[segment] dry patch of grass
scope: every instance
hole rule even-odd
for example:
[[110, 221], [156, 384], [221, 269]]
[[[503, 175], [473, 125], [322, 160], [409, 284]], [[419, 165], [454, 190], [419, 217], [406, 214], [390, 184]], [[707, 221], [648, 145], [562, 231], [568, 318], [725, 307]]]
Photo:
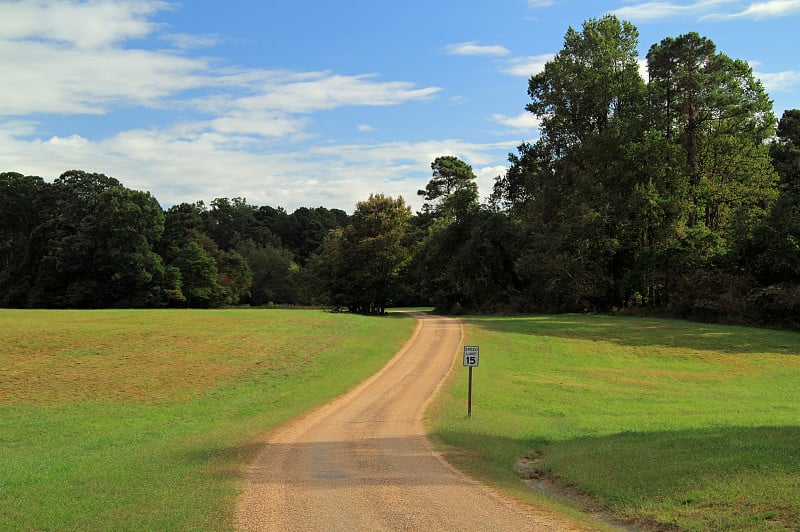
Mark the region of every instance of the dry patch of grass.
[[[278, 326], [264, 319], [263, 312], [161, 311], [157, 314], [139, 311], [64, 311], [56, 312], [26, 311], [14, 314], [13, 326], [0, 327], [0, 403], [11, 404], [20, 402], [53, 405], [85, 400], [153, 402], [184, 399], [259, 371], [280, 372], [293, 368], [304, 359], [310, 360], [346, 334], [346, 325], [334, 319], [326, 320], [323, 315], [316, 315], [314, 327], [319, 328], [319, 341], [308, 335], [306, 320], [300, 316]], [[9, 311], [0, 311], [0, 323], [10, 316]]]

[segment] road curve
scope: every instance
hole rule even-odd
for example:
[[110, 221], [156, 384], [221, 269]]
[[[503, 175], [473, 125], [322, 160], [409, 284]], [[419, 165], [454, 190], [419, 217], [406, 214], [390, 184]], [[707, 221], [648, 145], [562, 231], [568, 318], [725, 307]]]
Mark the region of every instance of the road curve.
[[424, 434], [422, 423], [424, 408], [451, 368], [462, 341], [461, 324], [457, 319], [415, 314], [418, 324], [413, 336], [400, 352], [379, 372], [344, 396], [284, 426], [267, 436], [263, 450], [248, 469], [245, 490], [238, 500], [235, 524], [238, 530], [486, 530], [494, 532], [506, 530], [563, 530], [565, 523], [546, 516], [527, 512], [453, 469], [433, 450]]

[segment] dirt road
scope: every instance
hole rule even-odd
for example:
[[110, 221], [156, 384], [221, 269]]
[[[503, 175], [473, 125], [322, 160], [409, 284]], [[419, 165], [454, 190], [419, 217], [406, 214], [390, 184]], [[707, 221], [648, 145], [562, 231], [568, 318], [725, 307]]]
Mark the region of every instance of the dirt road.
[[241, 530], [485, 530], [495, 532], [506, 530], [561, 530], [572, 527], [551, 517], [527, 512], [461, 474], [444, 462], [432, 449], [423, 432], [422, 421], [424, 407], [452, 366], [462, 339], [461, 326], [459, 320], [418, 314], [419, 323], [412, 339], [381, 371], [343, 397], [283, 427], [269, 436], [263, 451], [249, 469], [246, 489], [239, 501], [236, 512], [236, 527]]

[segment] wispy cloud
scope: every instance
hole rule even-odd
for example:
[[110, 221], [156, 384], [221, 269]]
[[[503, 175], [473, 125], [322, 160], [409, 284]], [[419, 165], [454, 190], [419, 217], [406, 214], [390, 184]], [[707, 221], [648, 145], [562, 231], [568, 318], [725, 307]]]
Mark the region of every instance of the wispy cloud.
[[189, 58], [162, 52], [108, 48], [84, 50], [43, 42], [0, 39], [0, 76], [4, 85], [3, 97], [0, 101], [0, 115], [22, 115], [36, 113], [85, 114], [100, 114], [115, 106], [139, 105], [156, 107], [167, 98], [182, 91], [202, 87], [211, 82], [208, 77], [209, 65], [205, 60]]
[[298, 134], [306, 129], [309, 123], [308, 118], [299, 118], [277, 113], [261, 112], [249, 113], [238, 111], [218, 117], [206, 122], [195, 122], [195, 129], [203, 133], [210, 131], [227, 135], [262, 137], [287, 137], [294, 134]]
[[511, 52], [504, 47], [499, 45], [480, 45], [473, 41], [465, 42], [447, 45], [444, 50], [446, 54], [450, 55], [469, 56], [503, 56], [507, 55]]
[[15, 2], [2, 2], [0, 22], [0, 34], [4, 40], [23, 40], [33, 38], [63, 43], [82, 49], [107, 47], [131, 38], [141, 38], [153, 32], [157, 25], [149, 20], [153, 14], [172, 8], [167, 2], [151, 0], [116, 2], [109, 0], [99, 0], [87, 2], [72, 0], [57, 2], [45, 0], [23, 0]]
[[697, 18], [714, 15], [717, 9], [724, 5], [740, 3], [736, 0], [698, 0], [685, 4], [679, 4], [675, 2], [655, 0], [634, 4], [611, 11], [620, 18], [636, 23], [651, 22], [677, 18]]
[[530, 77], [544, 70], [545, 64], [554, 58], [556, 54], [541, 54], [541, 55], [513, 58], [500, 70], [507, 74], [523, 77]]
[[270, 84], [257, 89], [258, 94], [235, 100], [235, 107], [247, 110], [271, 110], [289, 113], [307, 113], [347, 106], [385, 106], [396, 105], [411, 101], [428, 99], [441, 90], [435, 87], [416, 88], [414, 84], [409, 82], [377, 82], [372, 80], [378, 75], [372, 74], [348, 76], [323, 72], [311, 74], [310, 79], [284, 83]]
[[720, 13], [712, 14], [707, 18], [724, 19], [744, 18], [756, 20], [779, 17], [800, 13], [800, 0], [769, 0], [761, 2], [755, 2], [751, 4], [745, 9], [737, 12], [726, 14]]
[[533, 114], [529, 112], [524, 112], [516, 116], [510, 117], [503, 114], [495, 114], [491, 116], [492, 120], [507, 127], [517, 130], [524, 131], [531, 131], [537, 129], [540, 125], [540, 120]]
[[800, 71], [785, 71], [769, 73], [754, 71], [754, 76], [762, 81], [764, 87], [768, 93], [789, 91], [800, 88]]
[[531, 8], [540, 8], [549, 7], [555, 4], [555, 0], [528, 0], [528, 6]]
[[687, 3], [679, 3], [670, 1], [654, 0], [634, 4], [612, 11], [619, 17], [637, 23], [655, 22], [670, 19], [724, 20], [737, 18], [757, 20], [777, 17], [800, 13], [800, 0], [772, 0], [751, 2], [747, 7], [743, 7], [744, 2], [740, 0], [697, 0]]

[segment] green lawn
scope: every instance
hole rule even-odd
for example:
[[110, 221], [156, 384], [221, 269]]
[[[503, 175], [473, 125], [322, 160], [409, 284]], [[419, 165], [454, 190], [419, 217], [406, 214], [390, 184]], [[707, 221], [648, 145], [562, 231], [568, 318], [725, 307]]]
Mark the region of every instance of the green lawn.
[[368, 317], [312, 311], [246, 309], [215, 311], [22, 311], [0, 310], [0, 530], [229, 530], [243, 469], [258, 449], [250, 443], [266, 430], [349, 389], [382, 366], [410, 337], [416, 322], [407, 316]]
[[522, 455], [533, 459], [538, 473], [572, 492], [589, 496], [587, 504], [609, 511], [620, 518], [648, 525], [692, 530], [727, 529], [800, 529], [800, 334], [759, 329], [717, 326], [670, 320], [568, 315], [542, 317], [465, 319], [466, 344], [481, 346], [480, 366], [474, 370], [473, 417], [466, 418], [467, 369], [458, 368], [457, 376], [431, 412], [430, 428], [451, 461], [485, 480], [537, 501], [542, 497], [522, 489], [511, 468]]

